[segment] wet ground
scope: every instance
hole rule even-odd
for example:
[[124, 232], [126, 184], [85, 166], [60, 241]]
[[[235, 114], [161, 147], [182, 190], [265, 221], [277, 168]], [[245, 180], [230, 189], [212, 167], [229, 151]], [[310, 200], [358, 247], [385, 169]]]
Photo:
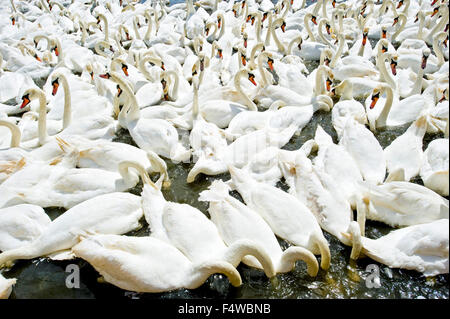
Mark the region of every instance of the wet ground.
[[[31, 260], [18, 261], [12, 269], [3, 273], [5, 277], [18, 279], [10, 298], [141, 298], [145, 299], [192, 298], [370, 298], [449, 298], [449, 274], [442, 275], [431, 278], [426, 278], [418, 272], [396, 269], [391, 269], [368, 258], [361, 259], [356, 262], [350, 261], [350, 248], [343, 245], [332, 236], [324, 232], [329, 243], [332, 259], [330, 268], [327, 272], [320, 270], [316, 278], [309, 277], [306, 272], [306, 266], [298, 261], [296, 267], [291, 273], [277, 275], [278, 283], [274, 286], [261, 271], [242, 265], [238, 267], [243, 283], [241, 287], [235, 288], [221, 275], [213, 275], [200, 288], [193, 290], [183, 289], [171, 292], [154, 294], [144, 294], [124, 291], [110, 284], [100, 282], [98, 272], [86, 262], [80, 259], [69, 261], [52, 261], [43, 258]], [[208, 203], [198, 202], [198, 194], [207, 188], [214, 179], [229, 180], [229, 173], [213, 177], [199, 176], [194, 184], [186, 184], [186, 177], [193, 164], [174, 164], [167, 160], [169, 173], [172, 183], [172, 187], [164, 192], [165, 198], [170, 201], [189, 204], [199, 209], [207, 215]], [[313, 137], [318, 123], [337, 141], [336, 134], [331, 124], [331, 113], [317, 112], [311, 121], [302, 131], [301, 135], [293, 138], [284, 148], [291, 150], [297, 149], [306, 141]], [[68, 273], [64, 272], [69, 264], [75, 264], [80, 267], [81, 281], [80, 289], [68, 289], [65, 284]], [[377, 132], [376, 136], [383, 148], [387, 146], [398, 136], [404, 133], [408, 126]], [[366, 237], [377, 238], [390, 232], [393, 229], [381, 223], [367, 221]], [[371, 272], [365, 270], [370, 265], [378, 266], [381, 288], [368, 288], [366, 281]], [[117, 133], [116, 141], [134, 144], [129, 134], [125, 129]], [[145, 236], [149, 234], [147, 223], [142, 219], [142, 228], [126, 235], [135, 236]], [[59, 208], [50, 208], [45, 210], [53, 220], [66, 210]], [[427, 134], [424, 139], [424, 150], [431, 140], [443, 136]], [[143, 184], [139, 184], [129, 192], [140, 195]], [[307, 65], [310, 70], [314, 69], [318, 64], [312, 63]], [[287, 242], [279, 241], [283, 248], [289, 247]], [[283, 189], [287, 186], [280, 181], [278, 186]], [[422, 183], [419, 177], [414, 182]], [[237, 193], [232, 193], [236, 198], [240, 198]]]

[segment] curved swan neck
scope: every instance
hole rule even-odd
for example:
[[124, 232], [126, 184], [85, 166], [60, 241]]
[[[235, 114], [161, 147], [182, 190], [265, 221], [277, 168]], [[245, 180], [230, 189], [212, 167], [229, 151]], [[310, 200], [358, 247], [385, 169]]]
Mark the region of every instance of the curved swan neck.
[[268, 24], [266, 36], [265, 42], [264, 42], [266, 46], [269, 46], [270, 44], [271, 33], [273, 22], [273, 17], [272, 12], [269, 12], [268, 15]]
[[38, 89], [34, 89], [32, 90], [33, 94], [34, 94], [38, 95], [39, 103], [39, 111], [38, 128], [39, 144], [43, 146], [46, 142], [48, 136], [47, 134], [46, 117], [47, 113], [46, 106], [46, 98], [45, 94], [42, 90]]
[[137, 162], [133, 161], [121, 161], [118, 166], [118, 170], [125, 182], [125, 184], [132, 186], [135, 185], [135, 181], [133, 177], [129, 172], [129, 169], [132, 168], [136, 170], [141, 178], [144, 184], [150, 184], [151, 181], [149, 176], [147, 172], [143, 167], [142, 165]]
[[242, 284], [242, 280], [238, 271], [230, 264], [226, 262], [220, 261], [208, 261], [200, 264], [194, 265], [192, 267], [189, 278], [189, 281], [184, 284], [185, 288], [192, 289], [198, 288], [200, 286], [212, 275], [218, 273], [225, 275], [233, 286], [237, 287]]
[[250, 255], [255, 257], [259, 261], [262, 266], [266, 276], [270, 278], [276, 275], [275, 269], [271, 259], [265, 250], [261, 245], [256, 243], [249, 240], [239, 240], [228, 247], [225, 253], [224, 260], [228, 261], [233, 265], [238, 265], [245, 256]]
[[338, 60], [339, 60], [344, 49], [345, 42], [344, 37], [341, 33], [339, 33], [338, 38], [339, 44], [338, 48], [333, 57], [331, 62], [330, 63], [330, 67], [333, 68], [336, 66]]
[[260, 82], [261, 87], [265, 87], [268, 85], [269, 85], [266, 75], [263, 65], [264, 62], [268, 57], [269, 56], [267, 52], [262, 52], [258, 57], [258, 69], [260, 73], [262, 81]]
[[119, 121], [122, 123], [129, 123], [132, 121], [138, 120], [140, 117], [140, 110], [136, 98], [133, 91], [130, 87], [121, 77], [118, 73], [111, 72], [111, 77], [115, 82], [119, 84], [121, 88], [127, 96], [128, 103], [122, 109], [119, 115]]
[[225, 30], [225, 21], [224, 17], [222, 13], [218, 13], [220, 14], [217, 14], [217, 17], [221, 19], [221, 25], [220, 32], [218, 36], [218, 39], [221, 39], [224, 34]]
[[107, 19], [103, 14], [98, 14], [98, 18], [102, 20], [104, 22], [105, 28], [105, 36], [104, 41], [108, 42], [109, 40], [109, 27]]
[[235, 76], [234, 83], [236, 89], [247, 102], [247, 107], [248, 105], [249, 110], [253, 111], [257, 111], [257, 108], [253, 101], [244, 93], [240, 85], [241, 78], [248, 73], [245, 69], [241, 69]]
[[64, 90], [64, 103], [63, 124], [63, 129], [67, 128], [70, 125], [71, 121], [71, 95], [69, 85], [67, 79], [65, 75], [61, 73], [57, 73], [54, 77], [54, 78], [58, 78], [61, 82]]
[[284, 46], [280, 41], [276, 33], [276, 27], [275, 29], [276, 23], [276, 22], [280, 21], [284, 21], [282, 20], [284, 19], [280, 18], [273, 22], [271, 30], [272, 34], [272, 36], [276, 44], [279, 51], [283, 54], [285, 54], [286, 50]]
[[389, 59], [390, 55], [387, 51], [386, 53], [380, 55], [379, 53], [377, 56], [377, 66], [380, 72], [381, 78], [383, 80], [388, 84], [394, 89], [396, 88], [396, 83], [393, 77], [391, 76], [387, 70], [385, 63], [386, 60]]
[[323, 33], [322, 29], [324, 24], [329, 23], [329, 20], [325, 18], [324, 18], [320, 20], [318, 27], [318, 34], [322, 42], [326, 44], [330, 47], [334, 47], [333, 46], [328, 39], [326, 39]]
[[[305, 15], [304, 20], [304, 25], [307, 31], [310, 41], [315, 42], [316, 42], [316, 40], [311, 30], [309, 23], [309, 21], [311, 21], [313, 15], [310, 13], [309, 13]], [[317, 6], [319, 2], [315, 5]]]
[[[145, 17], [147, 18], [148, 22], [147, 30], [144, 36], [144, 40], [147, 41], [151, 40], [150, 39], [150, 37], [152, 30], [152, 23], [151, 16], [149, 12], [149, 10], [146, 10], [144, 14]], [[155, 18], [156, 20], [156, 17]]]
[[386, 93], [386, 101], [382, 111], [376, 121], [376, 126], [385, 126], [387, 119], [388, 116], [392, 106], [393, 100], [393, 89], [388, 85], [383, 85], [383, 89]]
[[296, 43], [301, 43], [303, 40], [301, 36], [296, 36], [298, 37], [293, 38], [290, 42], [288, 46], [287, 53], [288, 55], [292, 55], [293, 53], [293, 48]]
[[10, 147], [12, 148], [19, 147], [21, 139], [21, 132], [18, 126], [10, 122], [4, 120], [0, 120], [0, 126], [4, 126], [6, 127], [10, 130], [11, 134], [11, 138]]
[[401, 20], [400, 25], [396, 32], [392, 35], [391, 40], [391, 42], [395, 42], [396, 38], [404, 29], [406, 25], [407, 19], [405, 15], [404, 14], [400, 14], [398, 17], [398, 18], [400, 22]]
[[440, 47], [439, 42], [441, 38], [445, 38], [447, 35], [447, 33], [446, 32], [440, 32], [434, 37], [433, 42], [433, 49], [438, 59], [438, 66], [444, 65], [445, 61], [441, 46]]
[[316, 258], [311, 252], [304, 248], [296, 246], [292, 246], [283, 252], [280, 262], [279, 268], [286, 270], [290, 270], [294, 268], [296, 261], [300, 260], [305, 262], [307, 266], [307, 272], [309, 276], [315, 277], [319, 270], [319, 266]]
[[432, 39], [435, 33], [444, 28], [445, 24], [448, 23], [449, 17], [449, 10], [447, 6], [446, 5], [441, 7], [445, 9], [445, 13], [442, 16], [440, 20], [430, 32], [428, 33], [427, 38], [428, 41], [426, 42], [430, 42]]
[[138, 19], [136, 15], [133, 20], [133, 27], [136, 35], [136, 39], [140, 40], [143, 38], [141, 38], [137, 24], [137, 19]]

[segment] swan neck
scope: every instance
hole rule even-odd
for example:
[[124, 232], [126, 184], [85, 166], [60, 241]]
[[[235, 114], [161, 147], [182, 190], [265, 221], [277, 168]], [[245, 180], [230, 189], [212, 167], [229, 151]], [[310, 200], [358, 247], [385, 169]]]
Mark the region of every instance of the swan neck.
[[63, 74], [59, 74], [59, 78], [61, 81], [64, 91], [64, 104], [63, 125], [63, 129], [67, 128], [70, 125], [71, 121], [71, 95], [70, 90], [66, 76]]
[[343, 51], [345, 43], [343, 36], [341, 34], [338, 36], [339, 44], [338, 48], [333, 57], [331, 62], [330, 63], [330, 68], [335, 68], [336, 65], [338, 60], [339, 60]]
[[385, 126], [387, 119], [388, 116], [392, 106], [393, 100], [393, 89], [389, 86], [384, 86], [387, 95], [385, 104], [381, 113], [376, 121], [376, 125], [379, 126]]
[[246, 70], [242, 70], [235, 76], [234, 83], [236, 89], [247, 102], [247, 107], [248, 105], [249, 110], [253, 111], [257, 111], [257, 108], [253, 101], [244, 93], [241, 87], [240, 83], [241, 79], [247, 72]]
[[300, 260], [306, 263], [307, 267], [307, 272], [309, 276], [315, 277], [319, 270], [319, 266], [316, 258], [311, 252], [304, 248], [296, 246], [292, 246], [283, 252], [280, 262], [279, 268], [281, 268], [284, 270], [292, 270], [295, 266], [296, 261]]
[[[316, 40], [312, 32], [310, 27], [309, 22], [311, 20], [312, 16], [311, 14], [306, 14], [304, 20], [304, 24], [308, 34], [310, 41], [315, 42], [316, 42]], [[320, 3], [318, 2], [317, 2], [316, 6]]]
[[237, 287], [242, 284], [242, 280], [238, 271], [230, 264], [226, 262], [220, 261], [212, 262], [208, 261], [200, 264], [194, 265], [191, 270], [190, 277], [189, 276], [190, 281], [185, 283], [185, 288], [192, 289], [198, 288], [200, 286], [212, 275], [217, 273], [225, 275], [233, 286]]
[[11, 138], [10, 147], [12, 148], [19, 147], [21, 139], [21, 132], [18, 126], [10, 122], [2, 120], [0, 120], [0, 126], [4, 126], [8, 128], [10, 130], [11, 134]]

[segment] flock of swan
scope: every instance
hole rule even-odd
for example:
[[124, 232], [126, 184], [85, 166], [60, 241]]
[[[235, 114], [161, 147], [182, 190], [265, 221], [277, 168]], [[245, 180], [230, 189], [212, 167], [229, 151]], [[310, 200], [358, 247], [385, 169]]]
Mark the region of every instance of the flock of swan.
[[[198, 0], [168, 6], [168, 1], [98, 0], [11, 0], [0, 3], [0, 268], [12, 268], [16, 260], [46, 257], [56, 260], [83, 258], [108, 282], [127, 291], [160, 292], [182, 288], [193, 289], [201, 286], [211, 274], [224, 274], [234, 287], [243, 284], [236, 267], [241, 263], [263, 270], [268, 279], [293, 270], [297, 261], [305, 262], [309, 277], [329, 268], [332, 254], [324, 230], [351, 248], [351, 260], [366, 256], [389, 267], [415, 270], [429, 277], [449, 272], [449, 171], [448, 44], [449, 12], [447, 0], [352, 0], [348, 1], [320, 0], [307, 5], [305, 0], [244, 0], [240, 1]], [[194, 163], [186, 181], [193, 184], [201, 174], [212, 176], [230, 172], [231, 180], [216, 179], [198, 198], [209, 204], [209, 218], [195, 207], [165, 200], [162, 190], [172, 187], [166, 160], [177, 164]], [[314, 137], [292, 152], [283, 148], [294, 136], [299, 136], [317, 112], [330, 112], [337, 140], [318, 125]], [[375, 240], [365, 236], [366, 220], [379, 221], [397, 229]], [[409, 127], [383, 149], [374, 134], [399, 127]], [[0, 297], [8, 298], [16, 281], [0, 276]], [[151, 233], [143, 238], [124, 235], [139, 228], [144, 217]], [[119, 130], [127, 129], [135, 145], [113, 141]], [[51, 221], [44, 208], [61, 207], [67, 211]], [[143, 188], [140, 196], [127, 192], [142, 180]], [[276, 187], [281, 179], [288, 185], [288, 192]], [[283, 251], [277, 238], [285, 240], [291, 246]], [[424, 134], [434, 137], [424, 150]], [[310, 73], [306, 65], [313, 61], [319, 65]], [[243, 202], [230, 194], [237, 190]]]

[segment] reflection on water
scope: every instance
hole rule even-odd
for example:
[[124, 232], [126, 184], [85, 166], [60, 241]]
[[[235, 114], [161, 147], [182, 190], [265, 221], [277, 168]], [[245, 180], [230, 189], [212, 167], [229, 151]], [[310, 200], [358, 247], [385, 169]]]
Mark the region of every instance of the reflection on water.
[[[368, 258], [360, 259], [357, 263], [349, 261], [350, 248], [343, 245], [331, 235], [324, 233], [329, 242], [332, 258], [330, 269], [326, 272], [320, 270], [316, 278], [307, 276], [305, 263], [298, 262], [293, 272], [278, 275], [278, 283], [275, 288], [261, 271], [242, 265], [237, 268], [242, 276], [243, 286], [236, 288], [231, 286], [226, 278], [221, 275], [213, 275], [200, 288], [193, 290], [180, 289], [172, 292], [152, 294], [143, 294], [124, 291], [110, 284], [99, 282], [99, 273], [85, 261], [78, 259], [71, 261], [50, 261], [43, 258], [30, 261], [18, 261], [12, 269], [4, 273], [5, 277], [19, 279], [10, 298], [142, 298], [146, 299], [165, 298], [338, 298], [449, 298], [448, 274], [428, 279], [416, 272], [389, 268]], [[230, 178], [228, 174], [212, 177], [202, 175], [198, 177], [196, 183], [186, 184], [187, 175], [193, 164], [174, 164], [167, 161], [168, 169], [172, 184], [169, 190], [164, 191], [165, 198], [170, 201], [189, 204], [199, 209], [207, 215], [207, 203], [198, 201], [198, 194], [207, 188], [213, 180], [219, 178], [225, 180]], [[290, 150], [298, 149], [304, 142], [314, 137], [316, 127], [320, 124], [329, 135], [337, 142], [337, 136], [331, 124], [331, 113], [317, 112], [299, 136], [295, 136], [284, 148]], [[68, 289], [65, 285], [66, 276], [65, 269], [68, 264], [76, 264], [80, 267], [81, 277], [81, 285], [79, 289]], [[383, 148], [387, 146], [398, 136], [404, 133], [408, 126], [377, 132], [376, 136]], [[368, 274], [365, 270], [369, 264], [379, 265], [381, 288], [366, 288], [365, 279]], [[393, 229], [381, 223], [368, 221], [366, 235], [370, 238], [378, 238], [388, 233]], [[120, 130], [115, 141], [134, 144], [127, 130]], [[126, 235], [135, 236], [147, 236], [149, 232], [147, 223], [142, 219], [142, 228]], [[63, 213], [65, 209], [51, 208], [46, 210], [52, 220]], [[424, 149], [433, 138], [440, 136], [426, 134], [424, 141]], [[142, 189], [142, 182], [129, 192], [140, 195]], [[317, 63], [308, 63], [307, 68], [311, 70], [317, 67]], [[289, 246], [286, 242], [279, 240], [283, 250]], [[286, 185], [280, 181], [278, 186], [286, 190]], [[171, 0], [172, 3], [183, 2], [179, 0]], [[237, 199], [241, 197], [236, 193], [232, 193]], [[415, 182], [422, 183], [419, 177]]]

